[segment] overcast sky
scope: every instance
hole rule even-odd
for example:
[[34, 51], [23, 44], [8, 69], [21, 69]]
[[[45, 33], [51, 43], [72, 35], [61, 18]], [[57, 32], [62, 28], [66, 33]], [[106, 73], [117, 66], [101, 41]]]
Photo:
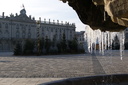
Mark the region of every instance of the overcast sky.
[[67, 3], [64, 3], [58, 0], [1, 0], [0, 3], [0, 15], [2, 15], [2, 12], [5, 12], [5, 16], [10, 16], [11, 12], [13, 14], [18, 13], [19, 15], [19, 13], [22, 8], [22, 4], [24, 4], [28, 17], [30, 14], [31, 16], [37, 18], [35, 19], [39, 19], [40, 16], [43, 21], [45, 17], [46, 18], [47, 22], [50, 18], [52, 22], [53, 20], [57, 21], [57, 20], [65, 22], [66, 21], [71, 23], [75, 23], [76, 25], [76, 31], [83, 31], [85, 30], [85, 26], [79, 19], [75, 11], [69, 6], [68, 5]]

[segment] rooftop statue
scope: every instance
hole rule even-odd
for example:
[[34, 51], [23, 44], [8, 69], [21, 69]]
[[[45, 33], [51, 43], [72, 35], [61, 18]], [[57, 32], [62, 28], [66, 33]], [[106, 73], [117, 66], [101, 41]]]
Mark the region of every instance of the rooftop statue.
[[80, 20], [85, 24], [91, 25], [90, 26], [91, 28], [95, 30], [95, 29], [99, 29], [103, 31], [118, 31], [123, 30], [128, 27], [128, 0], [60, 0], [64, 2], [64, 3], [68, 2], [69, 6], [70, 6], [75, 10], [78, 15]]

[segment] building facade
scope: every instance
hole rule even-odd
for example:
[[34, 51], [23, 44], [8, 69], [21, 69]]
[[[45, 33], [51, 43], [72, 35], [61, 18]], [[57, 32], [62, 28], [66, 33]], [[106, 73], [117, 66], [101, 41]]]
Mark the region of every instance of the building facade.
[[[21, 10], [19, 16], [16, 12], [16, 15], [11, 14], [9, 17], [5, 16], [3, 11], [2, 17], [1, 15], [0, 18], [0, 52], [3, 51], [13, 51], [16, 43], [19, 42], [23, 44], [24, 44], [25, 39], [31, 39], [36, 41], [37, 39], [37, 20], [35, 20], [35, 18], [30, 17], [32, 16], [27, 16], [26, 11], [24, 8]], [[51, 40], [56, 39], [56, 41], [60, 41], [62, 38], [63, 34], [65, 34], [66, 41], [67, 40], [72, 40], [74, 38], [75, 34], [75, 28], [76, 28], [74, 23], [70, 24], [66, 22], [64, 23], [61, 21], [60, 23], [58, 19], [56, 23], [53, 19], [53, 21], [50, 21], [50, 18], [47, 22], [46, 19], [45, 19], [41, 21], [39, 29], [39, 38], [46, 38], [46, 37]]]
[[75, 35], [77, 39], [79, 47], [79, 49], [83, 49], [85, 40], [84, 39], [85, 34], [84, 36], [85, 31], [79, 31], [81, 32], [76, 32], [76, 35]]

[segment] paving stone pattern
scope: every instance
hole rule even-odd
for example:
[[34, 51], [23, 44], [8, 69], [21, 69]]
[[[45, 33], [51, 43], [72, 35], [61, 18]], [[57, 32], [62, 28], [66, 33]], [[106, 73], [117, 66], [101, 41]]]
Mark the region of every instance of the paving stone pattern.
[[93, 67], [93, 68], [95, 75], [101, 75], [102, 73], [102, 75], [106, 74], [102, 66], [97, 58], [95, 53], [92, 54]]
[[63, 55], [45, 56], [1, 56], [0, 59], [0, 77], [9, 77], [14, 78], [23, 77], [28, 78], [45, 77], [63, 78], [68, 77], [74, 77], [85, 76], [94, 75], [92, 63], [92, 57], [85, 57], [88, 55], [82, 54], [80, 55]]
[[104, 56], [99, 55], [99, 54], [95, 56], [90, 54], [85, 54], [67, 55], [58, 55], [40, 56], [17, 56], [0, 54], [0, 77], [3, 78], [62, 78], [77, 77], [90, 76], [94, 75], [113, 74], [128, 73], [128, 57], [126, 54], [123, 58], [123, 60], [120, 60], [120, 56], [116, 54], [119, 53], [114, 51], [115, 56], [113, 56], [113, 57], [107, 54]]
[[64, 79], [62, 78], [0, 78], [0, 85], [38, 85], [49, 82], [60, 80]]

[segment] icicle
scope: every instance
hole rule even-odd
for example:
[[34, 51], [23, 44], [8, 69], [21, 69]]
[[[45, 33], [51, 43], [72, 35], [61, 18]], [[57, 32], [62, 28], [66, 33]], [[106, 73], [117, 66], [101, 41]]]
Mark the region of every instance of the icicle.
[[104, 10], [104, 21], [106, 21], [106, 12]]
[[104, 39], [105, 51], [107, 48], [107, 42], [106, 35], [106, 31], [104, 34]]
[[101, 47], [102, 51], [102, 55], [104, 55], [104, 38], [103, 40], [104, 36], [104, 33], [102, 31], [101, 35], [101, 39], [102, 49]]
[[108, 50], [112, 50], [112, 33], [110, 32], [108, 32]]
[[99, 34], [99, 53], [101, 53], [101, 31]]
[[125, 34], [123, 30], [122, 38], [123, 48], [123, 54], [124, 56], [125, 44]]
[[89, 51], [91, 54], [91, 29], [89, 29], [89, 38], [90, 36], [89, 43]]
[[88, 33], [87, 37], [88, 35], [87, 39], [89, 40], [87, 40], [88, 46], [88, 51], [90, 54], [90, 29], [88, 27], [87, 32], [88, 30], [87, 34]]
[[84, 48], [85, 52], [88, 52], [88, 36], [87, 32], [88, 32], [87, 28], [84, 30], [86, 30], [84, 34]]
[[91, 53], [93, 53], [93, 30], [91, 30]]
[[93, 34], [94, 38], [94, 51], [96, 54], [96, 43], [97, 35], [95, 30]]
[[109, 37], [110, 33], [108, 31], [107, 33], [108, 37], [107, 35], [108, 40], [107, 38], [108, 42], [106, 43], [108, 43], [107, 47], [109, 51], [110, 41], [110, 35]]
[[96, 46], [96, 40], [95, 43], [95, 47], [94, 48], [96, 54], [96, 49], [97, 51]]
[[92, 41], [91, 39], [90, 46], [90, 51], [92, 55]]
[[120, 32], [120, 56], [122, 61], [122, 50], [123, 52], [122, 45], [122, 32]]
[[92, 37], [92, 47], [93, 53], [96, 53], [96, 47], [95, 49], [96, 42], [95, 44], [96, 40], [96, 32], [95, 29], [92, 33], [93, 37], [92, 35], [93, 39]]
[[[117, 33], [113, 32], [115, 33], [111, 32], [113, 33], [106, 31], [108, 32], [104, 32], [106, 33], [99, 31], [101, 30], [94, 30], [96, 31], [92, 30], [89, 26], [86, 30], [86, 41], [84, 41], [88, 44], [87, 45], [88, 52], [92, 53], [96, 53], [96, 45], [99, 44], [99, 53], [103, 55], [105, 55], [105, 52], [107, 49], [111, 51], [106, 51], [109, 52], [110, 55], [112, 55], [112, 44], [115, 37], [116, 34], [117, 36]], [[123, 52], [124, 48], [124, 33], [122, 30], [120, 33], [120, 53], [121, 59], [122, 61], [122, 57], [124, 50]]]
[[124, 35], [124, 31], [120, 31], [120, 56], [122, 61], [123, 57], [124, 47], [124, 39], [125, 39]]
[[92, 30], [89, 26], [88, 28], [88, 49], [89, 53], [92, 53]]
[[[112, 49], [112, 43], [113, 39], [113, 35], [110, 31], [110, 50], [113, 50]], [[112, 52], [113, 51], [111, 51], [111, 52]]]

